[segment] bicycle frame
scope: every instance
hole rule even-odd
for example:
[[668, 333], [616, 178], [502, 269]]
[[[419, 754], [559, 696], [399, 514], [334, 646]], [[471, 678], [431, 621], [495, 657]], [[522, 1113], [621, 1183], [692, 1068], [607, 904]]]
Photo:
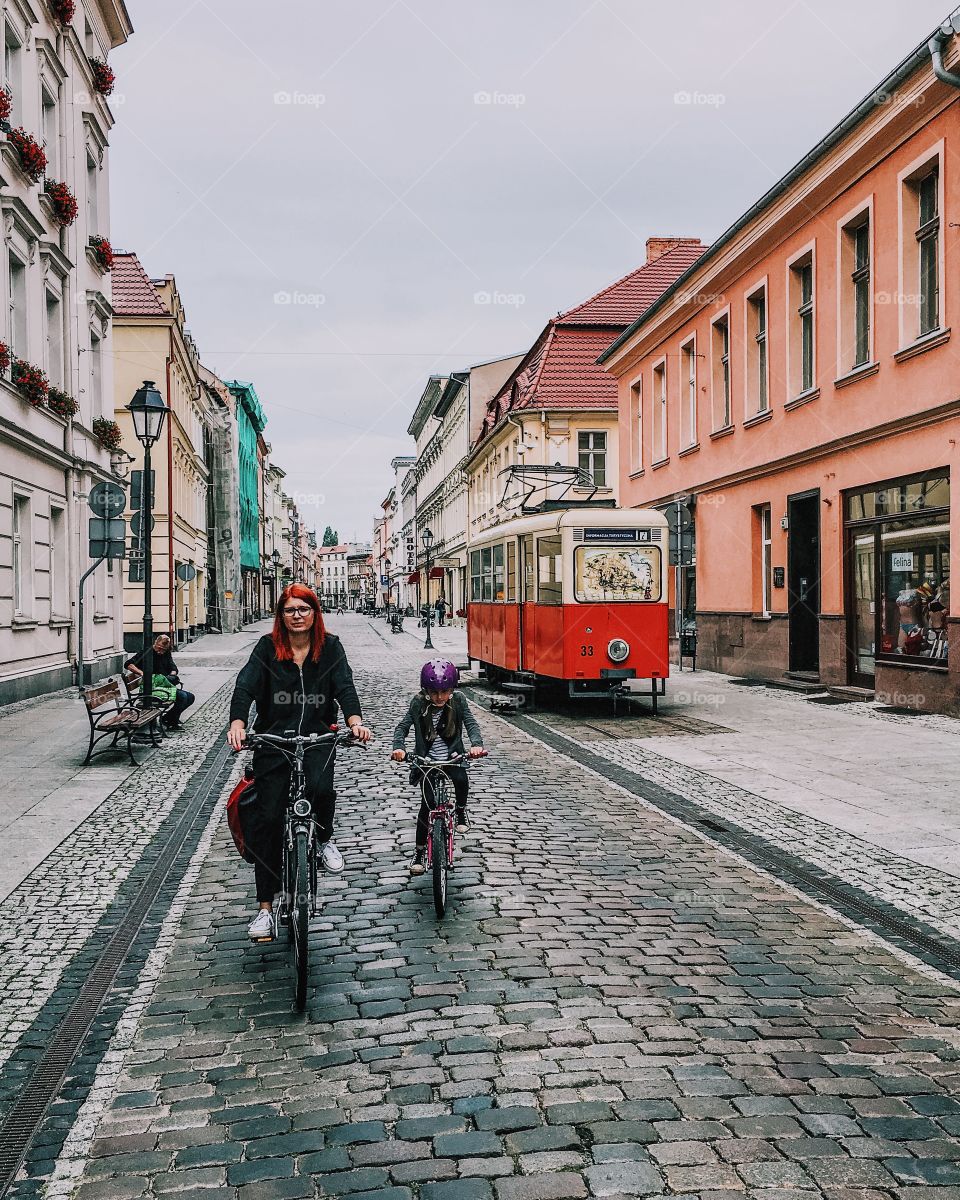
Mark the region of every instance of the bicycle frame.
[[455, 837], [455, 823], [453, 819], [452, 782], [443, 768], [449, 766], [466, 767], [471, 760], [465, 755], [457, 755], [442, 763], [432, 759], [414, 756], [409, 757], [409, 763], [423, 773], [420, 781], [421, 793], [426, 801], [426, 786], [429, 781], [434, 801], [428, 812], [427, 841], [427, 865], [432, 866], [434, 852], [433, 841], [433, 824], [438, 819], [443, 822], [447, 844], [447, 862], [452, 864], [454, 860]]

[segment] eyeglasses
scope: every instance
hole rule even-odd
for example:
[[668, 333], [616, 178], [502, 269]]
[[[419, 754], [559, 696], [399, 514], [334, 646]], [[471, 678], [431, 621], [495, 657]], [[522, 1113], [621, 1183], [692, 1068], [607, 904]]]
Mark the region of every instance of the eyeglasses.
[[285, 607], [283, 611], [285, 615], [293, 617], [304, 617], [314, 611], [311, 607], [297, 607], [295, 608]]

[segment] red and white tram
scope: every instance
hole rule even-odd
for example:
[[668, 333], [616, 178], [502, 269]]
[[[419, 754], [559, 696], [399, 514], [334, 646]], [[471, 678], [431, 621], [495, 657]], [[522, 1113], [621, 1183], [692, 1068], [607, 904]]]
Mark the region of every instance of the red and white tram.
[[649, 679], [654, 696], [669, 673], [668, 644], [668, 524], [662, 513], [653, 510], [598, 507], [583, 505], [525, 515], [492, 528], [472, 541], [469, 550], [470, 594], [468, 609], [468, 649], [470, 658], [483, 664], [492, 683], [513, 679], [566, 684], [570, 697], [606, 695], [629, 679]]

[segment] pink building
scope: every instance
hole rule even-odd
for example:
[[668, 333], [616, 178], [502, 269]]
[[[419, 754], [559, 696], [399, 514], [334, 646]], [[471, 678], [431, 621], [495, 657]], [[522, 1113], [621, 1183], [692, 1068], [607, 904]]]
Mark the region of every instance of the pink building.
[[[959, 547], [950, 477], [957, 478], [960, 413], [958, 346], [950, 331], [960, 320], [956, 226], [960, 219], [958, 85], [938, 78], [925, 42], [731, 227], [599, 360], [619, 381], [621, 504], [664, 506], [681, 497], [693, 514], [695, 537], [691, 565], [680, 575], [682, 608], [698, 625], [700, 665], [733, 673], [863, 690], [905, 706], [934, 710], [956, 703], [960, 656], [949, 598], [950, 567]], [[960, 56], [953, 32], [939, 34], [939, 44], [950, 63]]]

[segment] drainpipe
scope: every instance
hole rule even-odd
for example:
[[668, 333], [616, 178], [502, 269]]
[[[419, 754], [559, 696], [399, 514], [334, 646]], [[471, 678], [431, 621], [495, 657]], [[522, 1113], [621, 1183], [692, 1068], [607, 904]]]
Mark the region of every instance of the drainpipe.
[[947, 70], [944, 65], [943, 58], [943, 53], [948, 42], [953, 35], [960, 32], [960, 8], [946, 20], [928, 42], [934, 72], [937, 78], [949, 86], [960, 89], [960, 75]]
[[168, 632], [174, 635], [174, 647], [176, 649], [174, 551], [173, 463], [173, 428], [174, 416], [171, 391], [171, 374], [174, 349], [173, 331], [171, 326], [168, 331], [170, 351], [166, 363], [166, 402], [171, 411], [167, 422], [168, 432], [167, 462], [168, 558], [168, 605], [169, 613]]

